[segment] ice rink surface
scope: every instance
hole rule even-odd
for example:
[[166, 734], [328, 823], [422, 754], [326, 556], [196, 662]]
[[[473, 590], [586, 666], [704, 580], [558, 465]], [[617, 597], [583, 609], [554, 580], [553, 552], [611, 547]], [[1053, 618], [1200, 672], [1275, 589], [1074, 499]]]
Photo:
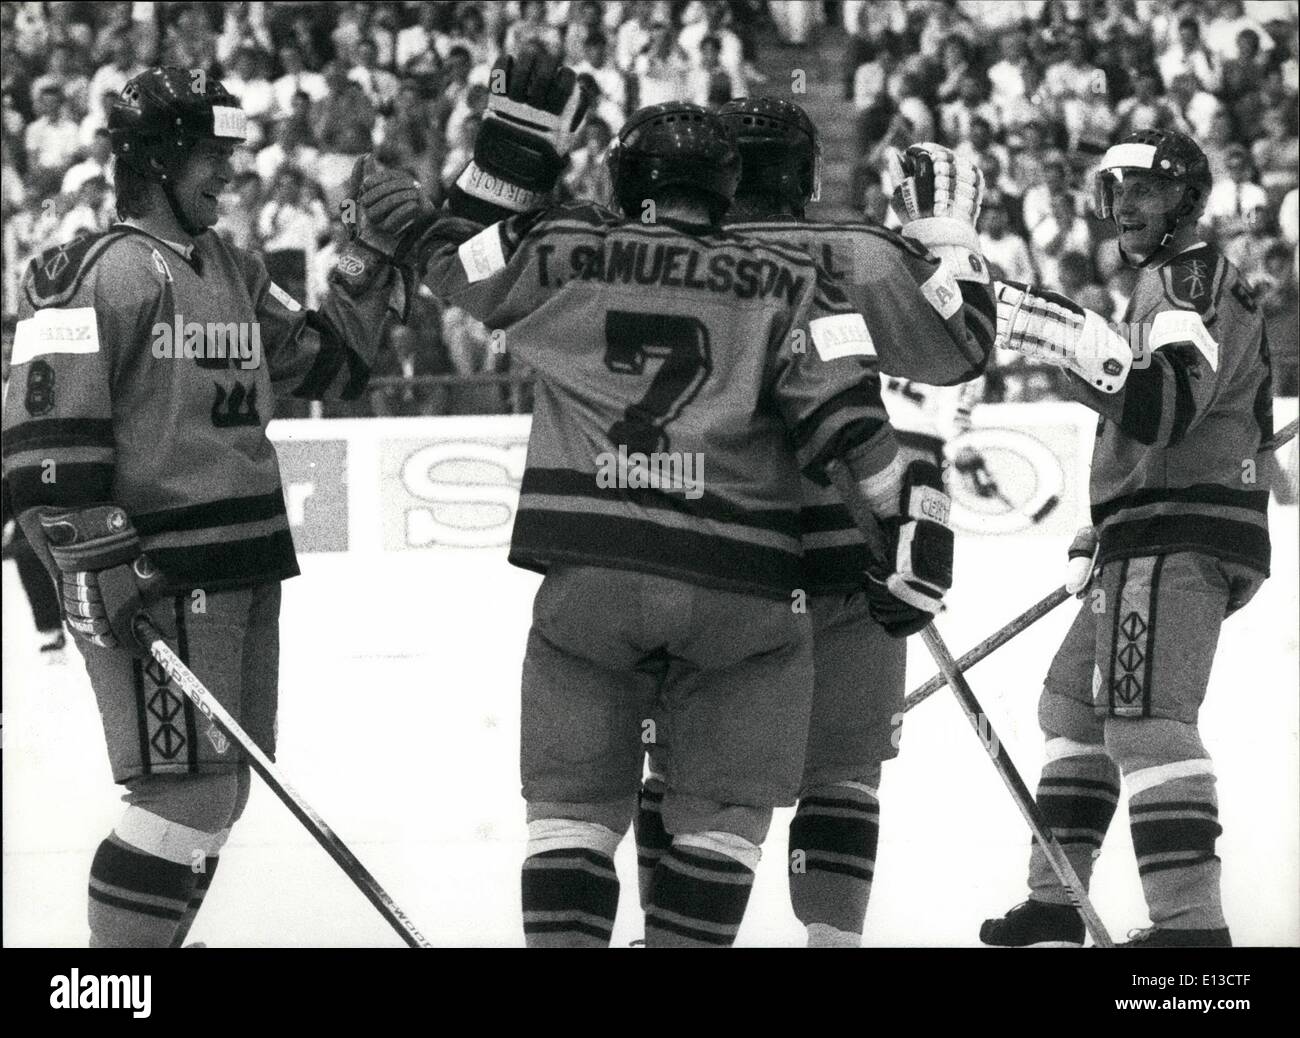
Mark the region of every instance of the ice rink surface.
[[[518, 683], [535, 577], [506, 565], [504, 551], [479, 549], [395, 554], [368, 570], [343, 557], [304, 556], [303, 576], [286, 583], [283, 609], [279, 763], [290, 779], [436, 945], [521, 946], [519, 875], [525, 836], [518, 777]], [[1297, 681], [1297, 509], [1272, 507], [1273, 575], [1250, 605], [1225, 624], [1201, 727], [1218, 772], [1226, 911], [1237, 944], [1300, 945], [1300, 748]], [[94, 849], [121, 814], [84, 668], [71, 644], [59, 663], [42, 660], [13, 565], [4, 563], [3, 941], [6, 946], [85, 946], [86, 880]], [[974, 946], [980, 921], [1023, 900], [1028, 841], [1026, 827], [952, 696], [942, 690], [907, 716], [900, 758], [886, 767], [882, 793], [882, 837], [865, 943], [869, 946]], [[226, 847], [220, 871], [191, 938], [215, 946], [395, 946], [400, 941], [282, 804], [256, 778], [250, 807]], [[960, 538], [955, 587], [938, 628], [957, 655], [1060, 584], [1065, 543], [1061, 537]], [[1070, 601], [968, 673], [973, 687], [1032, 789], [1043, 759], [1035, 711], [1041, 678], [1078, 604]], [[778, 811], [738, 942], [741, 946], [798, 946], [804, 936], [788, 905], [785, 874], [786, 832], [791, 811]], [[1093, 881], [1095, 905], [1117, 939], [1147, 922], [1122, 803]], [[629, 836], [616, 856], [624, 891], [612, 944], [625, 947], [643, 931], [635, 894], [635, 853]], [[913, 689], [935, 671], [919, 638], [911, 640], [908, 686]]]

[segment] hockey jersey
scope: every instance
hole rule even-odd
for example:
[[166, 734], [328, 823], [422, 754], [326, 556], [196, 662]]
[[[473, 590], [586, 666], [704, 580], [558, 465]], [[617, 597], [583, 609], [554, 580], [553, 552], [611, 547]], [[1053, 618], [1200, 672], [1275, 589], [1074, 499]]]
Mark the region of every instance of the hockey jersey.
[[1093, 522], [1100, 534], [1100, 561], [1193, 549], [1240, 562], [1268, 575], [1270, 560], [1266, 443], [1273, 435], [1271, 360], [1261, 311], [1238, 270], [1213, 247], [1198, 243], [1157, 269], [1144, 270], [1137, 282], [1123, 326], [1135, 348], [1135, 362], [1122, 392], [1108, 398], [1075, 379], [1070, 382], [1079, 398], [1100, 412], [1090, 484]]
[[516, 565], [544, 571], [550, 564], [572, 563], [651, 572], [706, 586], [784, 598], [800, 585], [799, 468], [815, 472], [832, 456], [848, 457], [856, 474], [867, 476], [887, 466], [895, 453], [862, 319], [828, 309], [815, 267], [804, 252], [696, 226], [631, 223], [598, 206], [580, 205], [521, 215], [488, 226], [448, 216], [434, 229], [439, 241], [425, 280], [435, 293], [499, 330], [504, 346], [539, 373], [529, 450], [509, 557]]
[[[829, 286], [827, 304], [838, 312], [860, 313], [868, 324], [874, 360], [885, 377], [884, 399], [901, 443], [909, 433], [947, 436], [934, 430], [936, 408], [969, 413], [969, 382], [982, 372], [993, 350], [997, 311], [990, 286], [955, 279], [951, 271], [914, 242], [882, 228], [858, 223], [819, 223], [788, 219], [729, 223], [728, 230], [809, 253]], [[849, 593], [859, 587], [868, 561], [865, 542], [835, 490], [805, 478], [800, 522], [804, 560], [802, 586], [811, 594]]]
[[277, 392], [312, 398], [359, 396], [377, 347], [389, 293], [383, 285], [361, 300], [333, 290], [318, 310], [306, 310], [271, 280], [261, 259], [209, 232], [198, 235], [189, 251], [127, 224], [47, 250], [32, 262], [23, 282], [4, 420], [3, 466], [18, 512], [40, 505], [73, 507], [112, 501], [127, 510], [144, 548], [164, 576], [166, 590], [222, 589], [290, 577], [298, 572], [274, 449], [266, 434]]

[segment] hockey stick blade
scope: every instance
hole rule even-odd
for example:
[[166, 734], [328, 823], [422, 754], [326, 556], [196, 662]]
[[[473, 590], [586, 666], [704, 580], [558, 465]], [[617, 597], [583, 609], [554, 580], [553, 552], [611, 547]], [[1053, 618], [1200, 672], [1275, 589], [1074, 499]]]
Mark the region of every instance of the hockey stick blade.
[[[1070, 900], [1078, 910], [1097, 947], [1115, 947], [1108, 932], [1088, 897], [1087, 891], [1047, 822], [1006, 749], [992, 728], [987, 715], [961, 673], [934, 624], [930, 623], [921, 632], [922, 638], [976, 733]], [[878, 560], [886, 555], [884, 538], [876, 519], [847, 467], [837, 460], [827, 466], [828, 472], [866, 542], [869, 552]]]
[[401, 909], [325, 822], [293, 788], [263, 751], [255, 744], [239, 724], [170, 647], [160, 629], [146, 615], [142, 614], [135, 619], [137, 636], [179, 689], [209, 721], [213, 723], [241, 749], [252, 767], [365, 896], [408, 946], [419, 948], [432, 947]]

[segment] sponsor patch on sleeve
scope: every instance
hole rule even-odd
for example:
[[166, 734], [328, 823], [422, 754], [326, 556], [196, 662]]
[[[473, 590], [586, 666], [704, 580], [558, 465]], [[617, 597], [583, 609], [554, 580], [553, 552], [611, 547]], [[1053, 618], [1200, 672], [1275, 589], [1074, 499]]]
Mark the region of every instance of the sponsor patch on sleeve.
[[286, 309], [292, 312], [302, 311], [302, 306], [294, 298], [272, 281], [269, 285], [268, 291], [270, 295]]
[[64, 309], [52, 308], [37, 310], [32, 317], [19, 321], [16, 327], [12, 355], [12, 364], [25, 363], [38, 356], [57, 353], [82, 354], [98, 352], [100, 348], [94, 307], [79, 307]]
[[1210, 333], [1198, 313], [1190, 310], [1163, 310], [1156, 315], [1152, 323], [1149, 344], [1152, 351], [1178, 342], [1191, 342], [1203, 356], [1212, 370], [1217, 371], [1219, 356], [1219, 345]]
[[945, 259], [939, 265], [932, 276], [921, 285], [921, 291], [934, 309], [946, 320], [959, 311], [963, 304], [963, 299], [950, 263]]
[[814, 318], [809, 325], [811, 336], [820, 358], [825, 362], [848, 356], [865, 356], [870, 357], [878, 355], [871, 336], [861, 313], [846, 313]]
[[506, 263], [501, 242], [501, 225], [496, 222], [462, 244], [457, 251], [468, 282], [472, 284], [491, 276], [505, 267]]

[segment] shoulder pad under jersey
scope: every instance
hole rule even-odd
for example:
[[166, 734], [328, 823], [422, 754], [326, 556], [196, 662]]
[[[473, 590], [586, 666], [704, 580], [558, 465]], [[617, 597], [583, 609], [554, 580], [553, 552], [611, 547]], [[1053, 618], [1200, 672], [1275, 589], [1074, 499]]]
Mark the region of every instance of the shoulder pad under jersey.
[[105, 231], [87, 235], [47, 249], [32, 260], [28, 268], [25, 290], [28, 300], [35, 309], [61, 306], [71, 299], [97, 261], [112, 244], [127, 235], [136, 233], [133, 228], [116, 226]]
[[851, 231], [862, 233], [881, 239], [904, 252], [920, 258], [929, 256], [928, 249], [902, 234], [876, 224], [856, 223], [845, 221], [808, 224], [814, 230], [841, 232]]
[[918, 258], [924, 258], [929, 255], [925, 248], [912, 240], [879, 225], [849, 221], [769, 220], [753, 219], [726, 225], [730, 228], [734, 227], [737, 232], [762, 238], [765, 233], [772, 232], [804, 237], [813, 242], [823, 234], [852, 234], [873, 237]]
[[1195, 311], [1208, 323], [1214, 313], [1227, 271], [1227, 265], [1216, 251], [1207, 246], [1182, 253], [1159, 270], [1165, 297], [1175, 308]]
[[567, 220], [599, 226], [610, 226], [624, 222], [617, 214], [595, 203], [579, 201], [553, 207], [545, 211], [543, 215], [549, 220]]

